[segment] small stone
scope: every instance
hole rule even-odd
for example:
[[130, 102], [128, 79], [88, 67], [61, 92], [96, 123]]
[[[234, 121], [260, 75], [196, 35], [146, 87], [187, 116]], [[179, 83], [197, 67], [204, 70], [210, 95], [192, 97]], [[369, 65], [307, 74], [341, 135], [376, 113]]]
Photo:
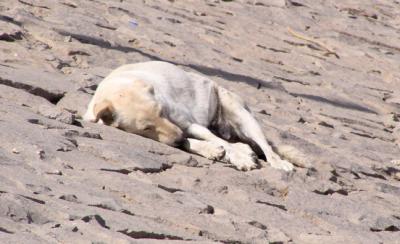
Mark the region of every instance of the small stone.
[[396, 159], [398, 160], [391, 160], [391, 163], [396, 166], [400, 166], [400, 159]]
[[398, 172], [393, 175], [394, 179], [398, 180], [399, 182], [400, 180], [400, 172]]
[[217, 192], [223, 194], [227, 194], [228, 192], [228, 186], [220, 186], [222, 187], [218, 187]]
[[66, 169], [74, 169], [71, 165], [67, 164], [63, 164], [63, 167]]
[[45, 157], [45, 151], [43, 150], [39, 150], [37, 151], [36, 152], [36, 153], [39, 157], [39, 159], [44, 159]]
[[72, 37], [71, 36], [67, 36], [64, 38], [64, 42], [71, 42], [72, 41]]
[[203, 12], [197, 11], [192, 12], [195, 14], [193, 15], [200, 16], [207, 16], [207, 14]]
[[45, 58], [46, 61], [55, 61], [56, 59], [56, 57], [54, 55], [50, 54], [48, 55], [46, 55]]
[[12, 153], [17, 154], [21, 153], [20, 152], [18, 149], [14, 148], [12, 149]]
[[58, 198], [66, 201], [78, 203], [79, 202], [77, 197], [75, 195], [71, 194], [65, 194], [67, 195], [63, 195]]
[[195, 158], [190, 155], [186, 154], [173, 154], [168, 156], [168, 161], [173, 164], [178, 164], [185, 165], [190, 167], [194, 167], [198, 166], [199, 163], [198, 162]]
[[62, 173], [60, 170], [56, 170], [54, 171], [46, 172], [46, 174], [55, 175], [60, 175], [61, 177]]
[[60, 224], [56, 223], [58, 224], [56, 224], [50, 228], [58, 228], [62, 225]]
[[198, 213], [203, 214], [214, 214], [215, 210], [214, 212], [214, 207], [210, 205], [207, 205], [207, 207], [199, 211], [201, 212]]
[[44, 116], [50, 119], [53, 119], [59, 121], [63, 123], [69, 124], [73, 124], [75, 120], [75, 115], [71, 113], [66, 110], [57, 107], [53, 107], [48, 105], [41, 105], [43, 106], [39, 106], [38, 111], [39, 114]]

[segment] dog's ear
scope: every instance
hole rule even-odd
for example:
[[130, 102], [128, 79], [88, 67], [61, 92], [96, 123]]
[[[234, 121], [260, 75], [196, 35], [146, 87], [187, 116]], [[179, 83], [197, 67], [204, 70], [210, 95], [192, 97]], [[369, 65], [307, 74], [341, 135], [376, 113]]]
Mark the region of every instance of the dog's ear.
[[96, 122], [97, 121], [100, 119], [102, 120], [104, 124], [109, 125], [114, 121], [114, 112], [115, 112], [114, 108], [109, 100], [104, 100], [94, 105], [94, 114], [96, 118]]

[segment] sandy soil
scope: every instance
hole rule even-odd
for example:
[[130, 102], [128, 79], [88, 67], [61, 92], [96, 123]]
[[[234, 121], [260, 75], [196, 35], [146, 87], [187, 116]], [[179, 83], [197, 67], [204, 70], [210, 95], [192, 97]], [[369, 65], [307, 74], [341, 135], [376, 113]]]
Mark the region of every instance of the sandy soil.
[[[232, 1], [208, 0], [136, 0], [1, 0], [0, 5], [0, 243], [7, 243], [269, 243], [400, 243], [400, 223], [400, 2], [391, 0], [345, 0], [335, 1], [313, 0], [236, 0]], [[238, 171], [226, 164], [210, 161], [144, 138], [108, 127], [83, 122], [80, 118], [97, 85], [108, 72], [123, 64], [148, 60], [164, 60], [207, 76], [243, 97], [249, 104], [275, 149], [298, 166], [292, 174], [276, 170], [264, 163], [262, 168], [248, 172]]]

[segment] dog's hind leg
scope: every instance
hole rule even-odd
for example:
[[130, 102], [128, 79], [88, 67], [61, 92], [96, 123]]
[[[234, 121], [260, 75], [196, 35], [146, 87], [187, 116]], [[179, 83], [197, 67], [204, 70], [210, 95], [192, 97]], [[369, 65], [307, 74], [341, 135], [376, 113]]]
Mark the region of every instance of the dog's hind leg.
[[266, 140], [264, 136], [260, 126], [252, 115], [250, 111], [240, 97], [233, 93], [221, 87], [218, 87], [218, 94], [221, 107], [221, 115], [224, 123], [228, 124], [234, 131], [237, 136], [241, 139], [245, 141], [250, 141], [257, 144], [260, 147], [268, 161], [272, 167], [289, 171], [293, 170], [293, 165], [289, 162], [280, 158], [280, 156], [276, 154]]

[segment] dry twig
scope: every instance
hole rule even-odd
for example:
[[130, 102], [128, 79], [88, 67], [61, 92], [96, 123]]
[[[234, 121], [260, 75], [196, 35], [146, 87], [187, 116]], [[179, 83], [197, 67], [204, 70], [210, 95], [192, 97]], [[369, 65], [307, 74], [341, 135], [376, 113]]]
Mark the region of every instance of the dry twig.
[[289, 26], [288, 29], [288, 33], [297, 38], [311, 43], [316, 45], [326, 51], [325, 56], [333, 55], [337, 58], [339, 59], [340, 58], [338, 54], [334, 51], [328, 47], [326, 45], [311, 37], [308, 37], [300, 33], [293, 31]]

